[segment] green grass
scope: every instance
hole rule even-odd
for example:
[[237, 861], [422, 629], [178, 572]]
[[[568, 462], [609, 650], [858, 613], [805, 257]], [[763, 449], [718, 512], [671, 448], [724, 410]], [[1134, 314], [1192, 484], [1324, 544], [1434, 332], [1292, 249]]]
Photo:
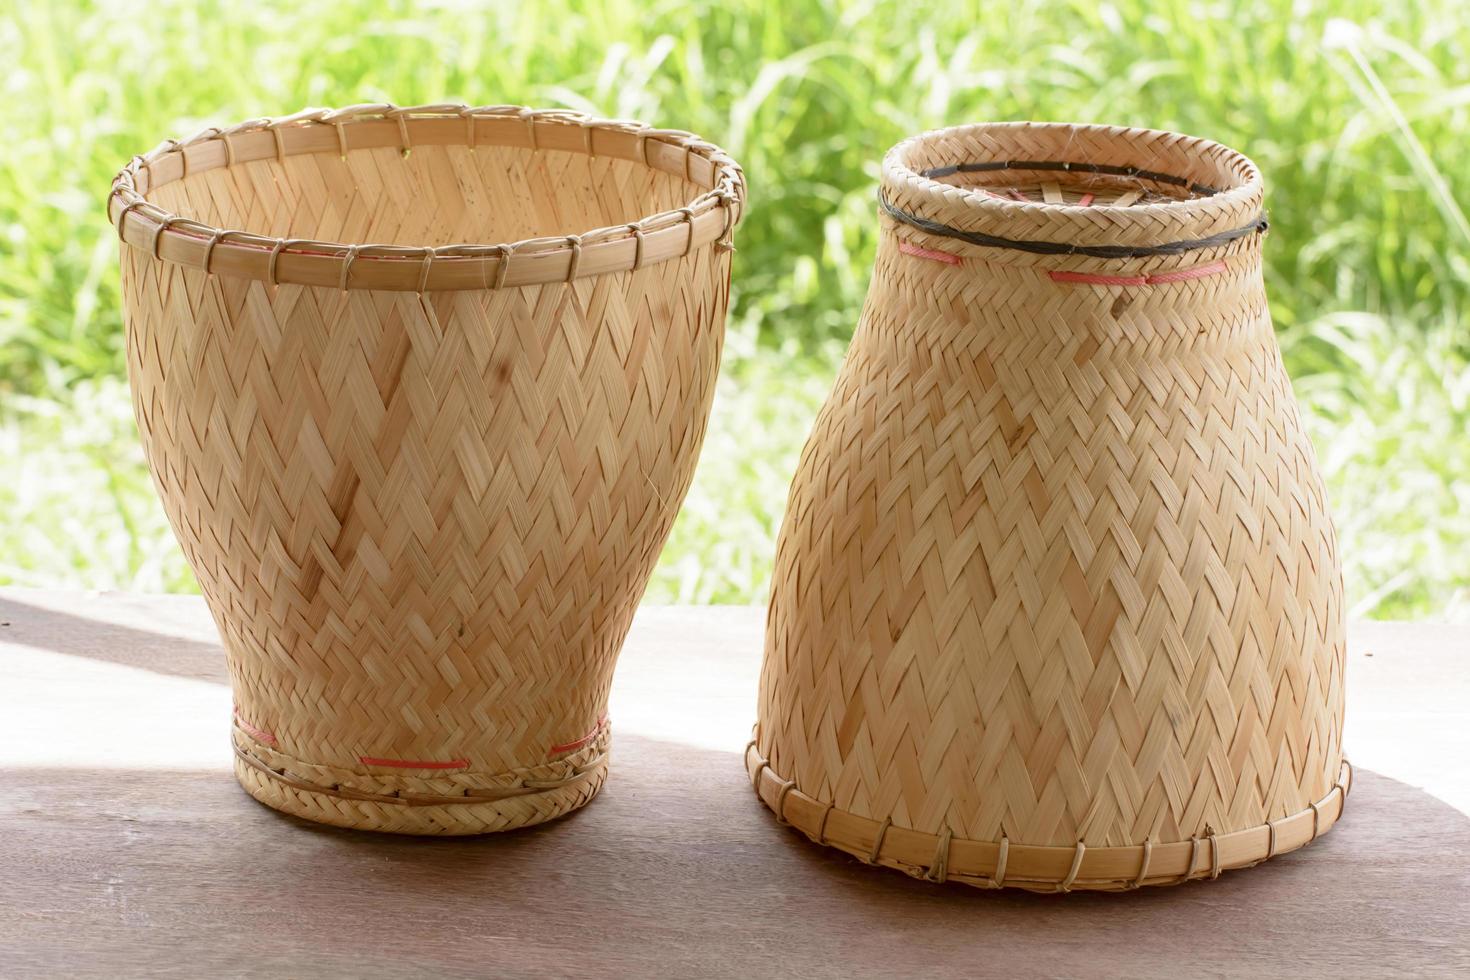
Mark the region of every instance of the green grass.
[[704, 461], [651, 590], [655, 599], [742, 601], [762, 599], [787, 480], [860, 305], [875, 242], [873, 188], [880, 155], [906, 133], [970, 119], [1024, 118], [1105, 121], [1198, 132], [1245, 149], [1266, 171], [1273, 228], [1267, 247], [1271, 305], [1329, 484], [1357, 615], [1470, 617], [1470, 409], [1465, 378], [1470, 361], [1470, 153], [1470, 9], [1460, 0], [1383, 5], [1372, 0], [1141, 0], [981, 3], [784, 0], [503, 4], [363, 2], [282, 5], [160, 2], [136, 5], [0, 0], [0, 48], [9, 54], [0, 92], [0, 352], [0, 580], [175, 590], [190, 585], [140, 465], [121, 378], [121, 320], [113, 236], [100, 208], [111, 174], [132, 154], [205, 126], [314, 105], [455, 100], [558, 105], [690, 129], [723, 144], [747, 167], [753, 202], [739, 240], [730, 356]]

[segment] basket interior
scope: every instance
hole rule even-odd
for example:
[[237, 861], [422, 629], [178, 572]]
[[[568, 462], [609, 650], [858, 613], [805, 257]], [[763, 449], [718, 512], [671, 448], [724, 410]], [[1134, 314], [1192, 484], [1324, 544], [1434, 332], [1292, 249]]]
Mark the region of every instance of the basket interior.
[[703, 190], [692, 182], [637, 162], [570, 151], [499, 146], [420, 145], [406, 155], [392, 147], [350, 150], [344, 157], [336, 153], [306, 153], [240, 163], [194, 173], [151, 189], [145, 199], [161, 208], [208, 225], [282, 238], [408, 246], [494, 243], [580, 234], [594, 229], [633, 222], [650, 215], [683, 207]]
[[1091, 174], [1012, 167], [1002, 171], [938, 173], [926, 174], [947, 185], [979, 189], [987, 195], [998, 199], [1057, 205], [1127, 207], [1189, 200], [1211, 195], [1169, 182], [1137, 175]]

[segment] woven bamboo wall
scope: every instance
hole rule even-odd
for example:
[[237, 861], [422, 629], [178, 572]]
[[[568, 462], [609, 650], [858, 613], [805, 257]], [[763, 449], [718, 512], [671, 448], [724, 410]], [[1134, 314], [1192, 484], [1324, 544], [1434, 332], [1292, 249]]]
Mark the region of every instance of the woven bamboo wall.
[[[922, 231], [886, 216], [870, 292], [847, 358], [801, 458], [778, 548], [753, 765], [763, 796], [769, 786], [861, 821], [866, 838], [831, 842], [864, 853], [879, 822], [939, 839], [1071, 849], [1133, 847], [1227, 834], [1307, 813], [1340, 782], [1344, 626], [1336, 545], [1320, 481], [1275, 341], [1262, 282], [1259, 234], [1185, 254], [1120, 259], [1038, 254], [974, 245]], [[948, 131], [903, 144], [885, 163], [884, 194], [904, 207], [970, 229], [1030, 240], [1145, 242], [1163, 226], [1197, 238], [1260, 211], [1260, 183], [1243, 157], [1171, 134], [1017, 126]], [[1084, 151], [1101, 143], [1106, 162], [1159, 160], [1158, 145], [1233, 192], [1233, 198], [1135, 208], [1080, 208], [994, 201], [916, 174], [915, 167], [988, 159], [1095, 160]]]
[[[340, 256], [339, 288], [212, 273], [159, 252], [177, 218], [154, 223], [151, 244], [122, 248], [130, 375], [143, 446], [170, 519], [220, 628], [235, 687], [237, 771], [250, 791], [273, 806], [328, 823], [416, 833], [473, 833], [540, 822], [587, 802], [607, 775], [607, 695], [616, 656], [693, 473], [718, 375], [731, 256], [686, 211], [663, 236], [637, 237], [635, 268], [578, 275], [582, 245], [573, 236], [563, 281], [437, 290], [360, 288], [395, 262], [411, 261], [421, 285], [442, 267], [486, 258]], [[431, 146], [287, 154], [246, 162], [214, 150], [218, 164], [152, 183], [148, 203], [195, 221], [266, 235], [424, 246], [634, 223], [694, 200], [705, 188], [639, 161], [536, 146]], [[268, 267], [274, 275], [277, 255], [312, 257], [322, 246], [277, 242]], [[592, 147], [593, 132], [556, 116], [544, 140], [567, 128]], [[341, 136], [347, 145], [381, 121], [371, 112]], [[503, 281], [513, 248], [491, 246]], [[309, 120], [289, 129], [291, 140], [311, 137]], [[668, 253], [672, 234], [682, 234], [682, 252]]]

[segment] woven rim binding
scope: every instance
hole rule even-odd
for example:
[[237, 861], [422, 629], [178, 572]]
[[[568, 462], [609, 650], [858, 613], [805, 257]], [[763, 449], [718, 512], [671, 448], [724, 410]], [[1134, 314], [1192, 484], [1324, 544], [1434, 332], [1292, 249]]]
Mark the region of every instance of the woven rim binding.
[[[885, 157], [878, 197], [882, 213], [923, 233], [978, 246], [1041, 255], [1120, 259], [1168, 256], [1221, 247], [1266, 231], [1262, 183], [1256, 166], [1242, 154], [1212, 141], [1156, 130], [1062, 123], [984, 123], [927, 132], [899, 143]], [[980, 188], [945, 183], [941, 178], [957, 175], [1010, 170], [1111, 176], [1183, 189], [1194, 197], [1127, 206], [1062, 204], [1000, 198]]]
[[1117, 846], [1042, 846], [955, 838], [948, 827], [939, 835], [899, 827], [889, 818], [880, 821], [850, 813], [806, 794], [771, 769], [754, 739], [746, 745], [745, 764], [759, 800], [774, 812], [779, 822], [796, 828], [818, 844], [839, 849], [870, 864], [887, 866], [933, 882], [953, 881], [988, 888], [1014, 887], [1041, 892], [1096, 890], [1126, 891], [1146, 885], [1178, 884], [1191, 879], [1215, 879], [1223, 871], [1247, 867], [1297, 849], [1326, 833], [1341, 818], [1352, 781], [1352, 768], [1344, 758], [1336, 783], [1323, 799], [1297, 813], [1261, 825], [1227, 833], [1203, 835], [1184, 841]]
[[[681, 130], [658, 129], [636, 122], [596, 118], [566, 110], [540, 110], [519, 106], [472, 106], [448, 103], [407, 107], [370, 103], [339, 109], [308, 109], [286, 116], [251, 120], [226, 129], [211, 127], [183, 140], [166, 140], [150, 153], [136, 157], [115, 177], [106, 207], [122, 241], [165, 261], [275, 283], [411, 291], [499, 288], [553, 282], [636, 269], [675, 258], [707, 244], [733, 249], [732, 232], [743, 216], [746, 188], [742, 168], [717, 146]], [[572, 234], [493, 244], [457, 244], [422, 247], [288, 239], [216, 227], [167, 211], [145, 200], [150, 190], [194, 173], [256, 160], [312, 153], [395, 147], [408, 154], [415, 145], [499, 146], [565, 151], [632, 161], [681, 178], [705, 190], [680, 209], [653, 214], [633, 222]]]
[[1003, 248], [1043, 255], [1076, 255], [1101, 258], [1125, 258], [1173, 255], [1222, 246], [1250, 235], [1264, 233], [1269, 226], [1264, 213], [1247, 225], [1201, 239], [1191, 239], [1146, 246], [1127, 246], [1083, 245], [1008, 238], [964, 231], [910, 214], [891, 205], [879, 191], [879, 205], [884, 212], [895, 219], [925, 232], [981, 246]]

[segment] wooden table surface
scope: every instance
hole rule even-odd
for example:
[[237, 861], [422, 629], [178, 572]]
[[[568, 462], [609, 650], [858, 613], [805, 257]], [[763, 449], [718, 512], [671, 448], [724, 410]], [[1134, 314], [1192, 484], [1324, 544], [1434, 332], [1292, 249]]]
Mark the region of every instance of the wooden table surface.
[[230, 770], [228, 680], [209, 617], [197, 598], [0, 590], [0, 976], [861, 976], [876, 975], [1417, 977], [1470, 975], [1470, 627], [1361, 624], [1351, 631], [1347, 747], [1357, 772], [1345, 820], [1321, 841], [1258, 867], [1204, 882], [1116, 895], [1041, 896], [930, 885], [863, 865], [777, 825], [752, 794], [740, 759], [753, 716], [763, 614], [752, 608], [644, 608], [623, 655], [613, 693], [613, 774], [603, 794], [581, 813], [541, 828], [478, 839], [401, 839], [313, 826], [261, 807], [236, 786]]

